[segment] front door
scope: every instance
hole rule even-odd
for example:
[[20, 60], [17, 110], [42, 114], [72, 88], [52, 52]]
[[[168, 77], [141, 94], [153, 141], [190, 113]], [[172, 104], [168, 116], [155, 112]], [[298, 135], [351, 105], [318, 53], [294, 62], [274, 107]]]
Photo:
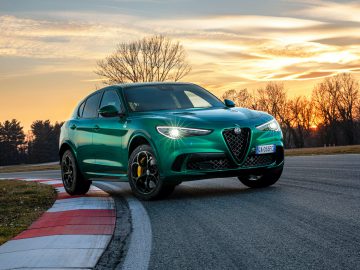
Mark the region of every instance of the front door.
[[[126, 119], [120, 116], [110, 117], [103, 117], [99, 115], [96, 121], [96, 129], [93, 135], [93, 147], [95, 152], [96, 162], [96, 173], [100, 176], [112, 176], [116, 177], [125, 175], [127, 172], [127, 165], [126, 146], [123, 146], [123, 136], [127, 133], [126, 124]], [[123, 108], [116, 90], [106, 90], [102, 98], [99, 108], [109, 105], [115, 106], [119, 112], [123, 111]]]

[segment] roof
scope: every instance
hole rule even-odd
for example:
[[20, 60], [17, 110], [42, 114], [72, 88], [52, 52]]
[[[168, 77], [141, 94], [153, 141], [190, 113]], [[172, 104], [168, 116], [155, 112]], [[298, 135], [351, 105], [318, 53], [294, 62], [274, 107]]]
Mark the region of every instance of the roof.
[[167, 81], [169, 82], [144, 82], [128, 83], [116, 84], [112, 86], [118, 86], [122, 88], [135, 87], [147, 86], [160, 85], [167, 85], [180, 84], [178, 85], [185, 84], [191, 84], [193, 83], [183, 82], [171, 82]]

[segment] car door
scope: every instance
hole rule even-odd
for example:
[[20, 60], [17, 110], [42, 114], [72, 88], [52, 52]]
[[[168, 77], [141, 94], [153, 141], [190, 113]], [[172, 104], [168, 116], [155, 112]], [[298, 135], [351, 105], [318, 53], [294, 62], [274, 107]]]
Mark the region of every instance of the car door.
[[[103, 117], [99, 115], [96, 121], [96, 129], [93, 136], [93, 143], [96, 160], [96, 170], [97, 174], [105, 176], [124, 176], [127, 172], [127, 156], [124, 158], [126, 147], [123, 147], [123, 136], [127, 133], [126, 124], [126, 118], [118, 116], [110, 117]], [[110, 90], [105, 90], [99, 108], [109, 105], [115, 106], [119, 112], [123, 112], [123, 107], [116, 89], [108, 89]]]
[[94, 167], [96, 162], [94, 149], [93, 144], [93, 134], [95, 127], [95, 121], [97, 117], [98, 113], [98, 108], [102, 92], [96, 92], [88, 97], [84, 102], [85, 103], [80, 105], [78, 114], [78, 118], [70, 124], [70, 127], [73, 131], [73, 140], [76, 144], [77, 156], [77, 161], [83, 173], [87, 174], [88, 177], [94, 170]]

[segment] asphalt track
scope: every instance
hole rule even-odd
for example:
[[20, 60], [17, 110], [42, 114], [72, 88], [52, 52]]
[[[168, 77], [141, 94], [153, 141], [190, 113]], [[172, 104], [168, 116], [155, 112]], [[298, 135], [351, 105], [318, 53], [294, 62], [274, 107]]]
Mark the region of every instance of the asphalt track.
[[[146, 217], [151, 226], [151, 235], [141, 243], [143, 248], [148, 248], [149, 256], [144, 254], [143, 263], [151, 269], [338, 269], [359, 269], [360, 261], [360, 155], [336, 155], [330, 156], [294, 157], [286, 158], [286, 166], [282, 177], [275, 186], [264, 189], [248, 189], [235, 178], [205, 180], [181, 184], [169, 199], [152, 202], [143, 202], [137, 206], [146, 210]], [[124, 196], [132, 199], [128, 183], [107, 183], [108, 191], [115, 196]], [[59, 172], [35, 172], [33, 173], [1, 174], [0, 177], [59, 177]], [[138, 229], [131, 233], [137, 233]], [[141, 220], [136, 221], [141, 224]]]

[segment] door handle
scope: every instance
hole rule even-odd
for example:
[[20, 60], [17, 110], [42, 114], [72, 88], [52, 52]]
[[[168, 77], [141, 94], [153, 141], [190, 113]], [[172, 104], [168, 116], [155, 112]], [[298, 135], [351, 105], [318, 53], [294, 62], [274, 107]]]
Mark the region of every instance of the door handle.
[[78, 127], [74, 124], [69, 127], [73, 130], [77, 128]]
[[100, 130], [100, 128], [97, 124], [96, 126], [95, 124], [94, 129], [96, 131]]

